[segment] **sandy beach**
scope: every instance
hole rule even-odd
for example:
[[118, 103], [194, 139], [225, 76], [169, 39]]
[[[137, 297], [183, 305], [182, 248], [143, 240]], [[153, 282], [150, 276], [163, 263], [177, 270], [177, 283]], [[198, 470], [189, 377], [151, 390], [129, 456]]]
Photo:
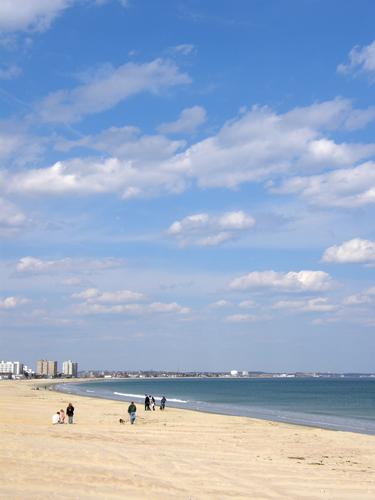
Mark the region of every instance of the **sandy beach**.
[[0, 381], [1, 410], [0, 419], [0, 437], [2, 446], [0, 469], [1, 482], [0, 497], [9, 499], [86, 498], [121, 499], [125, 498], [216, 499], [232, 498], [261, 499], [324, 499], [351, 500], [375, 498], [375, 436], [339, 432], [237, 417], [222, 416], [168, 408], [164, 411], [146, 412], [138, 404], [138, 418], [135, 426], [118, 424], [119, 418], [127, 418], [127, 403], [74, 396], [71, 401], [76, 408], [75, 425], [51, 425], [52, 414], [69, 403], [68, 395], [44, 389], [45, 382], [41, 381], [39, 390], [34, 389], [36, 382], [14, 381]]

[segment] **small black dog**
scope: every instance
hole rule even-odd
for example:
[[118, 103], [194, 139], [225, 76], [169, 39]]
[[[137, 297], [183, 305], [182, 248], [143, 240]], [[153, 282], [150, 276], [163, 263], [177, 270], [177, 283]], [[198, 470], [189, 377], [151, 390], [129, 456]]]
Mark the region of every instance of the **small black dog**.
[[125, 424], [125, 420], [121, 418], [119, 420], [120, 425], [121, 424]]

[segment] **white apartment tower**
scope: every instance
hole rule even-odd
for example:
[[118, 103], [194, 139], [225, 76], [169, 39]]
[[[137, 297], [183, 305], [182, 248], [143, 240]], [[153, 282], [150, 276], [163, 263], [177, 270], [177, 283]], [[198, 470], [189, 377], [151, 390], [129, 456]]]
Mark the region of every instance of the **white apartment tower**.
[[23, 375], [23, 365], [21, 362], [17, 361], [12, 362], [10, 361], [0, 361], [0, 374]]
[[66, 361], [64, 361], [62, 365], [62, 374], [70, 377], [77, 377], [78, 369], [78, 363], [70, 360]]

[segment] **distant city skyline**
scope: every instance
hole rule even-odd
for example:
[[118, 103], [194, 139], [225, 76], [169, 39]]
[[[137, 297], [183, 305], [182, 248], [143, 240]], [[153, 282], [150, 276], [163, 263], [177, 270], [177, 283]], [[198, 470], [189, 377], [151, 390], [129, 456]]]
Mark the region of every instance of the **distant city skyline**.
[[39, 359], [79, 359], [79, 369], [292, 372], [298, 371], [373, 372], [375, 345], [375, 55], [374, 2], [367, 0], [340, 2], [230, 0], [166, 0], [162, 3], [143, 0], [29, 0], [27, 11], [0, 1], [0, 351], [4, 359], [23, 359], [35, 366]]

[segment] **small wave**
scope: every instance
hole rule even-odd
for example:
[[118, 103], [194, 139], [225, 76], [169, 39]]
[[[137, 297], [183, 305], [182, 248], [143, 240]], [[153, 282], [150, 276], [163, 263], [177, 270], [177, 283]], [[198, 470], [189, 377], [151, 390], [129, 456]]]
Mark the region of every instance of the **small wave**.
[[89, 393], [95, 393], [95, 391], [93, 390], [88, 390], [87, 388], [86, 392]]
[[144, 395], [135, 394], [127, 393], [113, 392], [114, 395], [125, 396], [125, 397], [138, 398], [144, 398]]
[[[143, 395], [127, 393], [113, 392], [114, 395], [116, 395], [134, 398], [138, 398], [142, 399], [146, 396]], [[179, 399], [175, 399], [171, 398], [166, 400], [170, 402], [183, 403], [185, 404], [189, 401]], [[158, 396], [154, 396], [155, 400], [160, 401], [162, 397]]]

